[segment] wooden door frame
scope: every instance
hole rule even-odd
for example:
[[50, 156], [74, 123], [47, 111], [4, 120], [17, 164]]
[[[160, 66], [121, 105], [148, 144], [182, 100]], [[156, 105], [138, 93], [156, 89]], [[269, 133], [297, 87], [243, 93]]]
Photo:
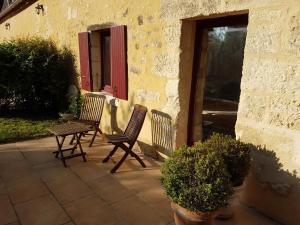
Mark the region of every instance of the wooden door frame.
[[222, 17], [206, 19], [197, 20], [196, 23], [195, 41], [194, 46], [193, 68], [192, 73], [190, 97], [189, 108], [188, 120], [187, 145], [193, 145], [193, 141], [194, 131], [193, 132], [194, 116], [195, 93], [197, 82], [197, 76], [199, 72], [198, 67], [199, 67], [198, 63], [201, 58], [202, 50], [201, 48], [203, 39], [203, 30], [215, 27], [232, 26], [236, 26], [241, 25], [248, 26], [248, 13], [244, 13], [246, 14], [234, 15]]

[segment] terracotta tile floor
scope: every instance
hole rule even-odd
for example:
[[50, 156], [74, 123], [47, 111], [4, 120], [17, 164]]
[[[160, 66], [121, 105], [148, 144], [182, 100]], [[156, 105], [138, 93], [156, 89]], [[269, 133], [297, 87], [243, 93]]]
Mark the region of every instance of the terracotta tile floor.
[[[53, 137], [8, 144], [0, 145], [0, 225], [109, 225], [174, 225], [173, 219], [169, 201], [160, 185], [160, 163], [148, 157], [143, 158], [148, 168], [142, 169], [134, 159], [127, 159], [115, 175], [108, 173], [113, 165], [112, 160], [104, 165], [101, 161], [113, 146], [103, 144], [99, 136], [92, 149], [87, 147], [88, 143], [83, 140], [83, 146], [87, 154], [88, 162], [83, 162], [80, 157], [67, 160], [68, 167], [64, 168], [61, 162], [53, 156], [52, 151], [56, 149], [56, 143]], [[235, 215], [232, 219], [225, 221], [214, 221], [214, 225], [269, 225], [273, 223], [249, 208], [236, 204], [233, 207]]]

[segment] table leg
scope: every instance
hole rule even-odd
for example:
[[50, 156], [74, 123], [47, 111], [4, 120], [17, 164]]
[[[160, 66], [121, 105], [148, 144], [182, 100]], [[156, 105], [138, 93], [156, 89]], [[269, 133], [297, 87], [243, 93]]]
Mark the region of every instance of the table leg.
[[85, 154], [87, 153], [83, 152], [83, 151], [80, 141], [80, 139], [83, 133], [78, 134], [80, 135], [76, 134], [75, 133], [76, 139], [76, 147], [78, 144], [82, 157], [84, 162], [86, 162], [86, 159]]
[[[74, 138], [74, 141], [76, 138], [76, 141], [74, 145], [73, 144], [73, 148], [70, 154], [72, 154], [70, 155], [74, 154], [75, 149], [76, 150], [78, 144], [77, 143], [77, 137], [76, 136], [78, 135], [74, 134], [72, 138]], [[81, 139], [82, 135], [82, 133], [80, 133], [79, 137], [79, 141]]]
[[53, 152], [54, 153], [56, 158], [58, 158], [58, 156], [60, 152], [60, 151], [62, 148], [63, 143], [64, 143], [65, 138], [63, 135], [61, 142], [59, 141], [58, 136], [55, 136], [58, 147], [58, 150]]
[[62, 149], [63, 144], [65, 139], [65, 136], [63, 136], [61, 142], [59, 142], [58, 136], [54, 136], [56, 137], [56, 139], [58, 146], [58, 152], [56, 154], [56, 158], [57, 158], [59, 153], [60, 153], [62, 162], [63, 162], [64, 167], [66, 167], [66, 164]]

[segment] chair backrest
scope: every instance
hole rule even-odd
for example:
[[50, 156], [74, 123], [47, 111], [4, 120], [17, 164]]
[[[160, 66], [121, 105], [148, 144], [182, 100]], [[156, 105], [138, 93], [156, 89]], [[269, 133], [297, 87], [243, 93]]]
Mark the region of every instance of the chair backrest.
[[92, 93], [88, 93], [84, 95], [84, 97], [81, 109], [80, 118], [78, 119], [83, 120], [91, 121], [93, 122], [100, 123], [104, 106], [104, 105], [106, 98], [104, 95], [101, 95]]
[[141, 105], [135, 104], [134, 107], [134, 109], [129, 122], [125, 131], [124, 134], [130, 141], [127, 143], [131, 144], [135, 143], [136, 140], [140, 132], [144, 122], [146, 114], [147, 114], [147, 108]]

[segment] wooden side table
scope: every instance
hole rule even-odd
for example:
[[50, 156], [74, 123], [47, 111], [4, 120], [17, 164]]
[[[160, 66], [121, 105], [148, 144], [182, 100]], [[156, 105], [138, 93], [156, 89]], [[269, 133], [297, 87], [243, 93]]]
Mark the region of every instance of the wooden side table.
[[[84, 162], [86, 162], [86, 158], [85, 157], [86, 153], [83, 150], [81, 145], [80, 140], [83, 134], [94, 129], [91, 126], [78, 123], [65, 123], [53, 127], [48, 129], [47, 130], [55, 136], [57, 142], [58, 148], [59, 149], [53, 152], [55, 154], [56, 159], [60, 154], [60, 158], [62, 161], [65, 168], [67, 166], [65, 160], [68, 159], [80, 156], [82, 156]], [[63, 149], [63, 145], [65, 138], [69, 135], [74, 135], [76, 139], [76, 141], [73, 147]], [[71, 154], [67, 156], [63, 155], [65, 151], [71, 151]], [[77, 146], [79, 146], [80, 153], [78, 153], [74, 154], [75, 149], [76, 151]], [[59, 137], [61, 137], [61, 139], [59, 142]]]

